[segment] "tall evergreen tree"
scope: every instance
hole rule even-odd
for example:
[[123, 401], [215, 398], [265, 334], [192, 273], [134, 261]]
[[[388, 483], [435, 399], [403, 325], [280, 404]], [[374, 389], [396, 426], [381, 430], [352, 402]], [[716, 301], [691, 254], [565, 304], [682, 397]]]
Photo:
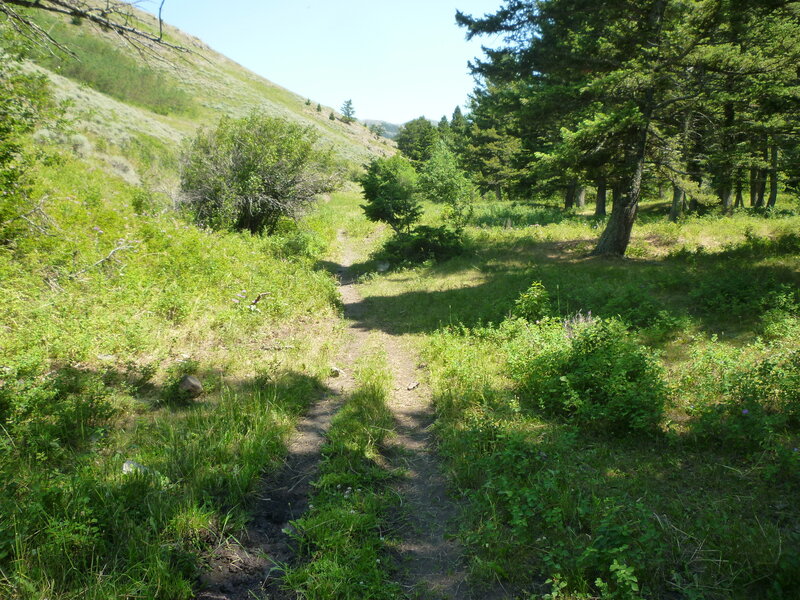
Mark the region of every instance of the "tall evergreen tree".
[[351, 99], [347, 99], [343, 104], [341, 110], [342, 115], [343, 119], [347, 124], [352, 123], [355, 119], [355, 110]]
[[623, 255], [628, 245], [647, 177], [672, 180], [681, 205], [686, 194], [695, 204], [709, 202], [705, 184], [711, 184], [727, 210], [742, 196], [743, 174], [748, 168], [760, 178], [758, 197], [764, 197], [765, 181], [769, 180], [768, 203], [778, 196], [781, 145], [795, 127], [796, 104], [788, 100], [797, 89], [800, 31], [796, 3], [773, 0], [615, 0], [599, 3], [582, 0], [509, 0], [496, 14], [477, 19], [458, 13], [457, 20], [468, 29], [468, 35], [503, 34], [506, 45], [487, 51], [487, 58], [472, 65], [483, 85], [481, 103], [509, 112], [516, 127], [508, 130], [518, 136], [538, 177], [556, 179], [561, 172], [561, 185], [569, 188], [572, 175], [623, 187], [594, 253]]
[[424, 117], [420, 117], [407, 123], [401, 127], [395, 138], [398, 147], [409, 159], [418, 164], [425, 162], [431, 157], [435, 145], [439, 138], [439, 133], [437, 129], [429, 120]]

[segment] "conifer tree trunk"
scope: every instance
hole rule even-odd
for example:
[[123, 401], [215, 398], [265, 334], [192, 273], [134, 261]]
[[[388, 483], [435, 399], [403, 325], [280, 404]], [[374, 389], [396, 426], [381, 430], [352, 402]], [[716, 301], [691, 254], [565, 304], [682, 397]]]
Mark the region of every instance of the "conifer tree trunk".
[[669, 220], [672, 222], [676, 222], [683, 212], [684, 194], [683, 190], [676, 185], [673, 184], [673, 194], [671, 208], [669, 216]]
[[586, 189], [584, 185], [579, 185], [576, 192], [575, 201], [577, 208], [584, 208], [586, 204]]
[[615, 183], [612, 189], [612, 213], [614, 207], [621, 203], [623, 191], [622, 187], [620, 183]]
[[620, 201], [614, 203], [609, 221], [592, 253], [594, 255], [608, 255], [623, 256], [630, 241], [631, 232], [638, 212], [638, 206], [641, 196], [641, 188], [644, 171], [648, 134], [654, 96], [654, 88], [649, 88], [645, 95], [645, 105], [646, 109], [642, 124], [636, 132], [636, 139], [629, 152], [629, 156], [626, 162], [628, 166], [627, 171], [631, 173], [627, 191]]
[[735, 208], [744, 208], [743, 195], [743, 178], [744, 174], [741, 168], [737, 170], [735, 186]]
[[565, 190], [565, 197], [564, 206], [565, 210], [569, 210], [575, 206], [576, 199], [577, 195], [577, 181], [573, 178], [568, 184]]
[[597, 181], [597, 196], [594, 217], [602, 217], [606, 216], [607, 188], [607, 184], [604, 176]]
[[[758, 184], [756, 202], [755, 206], [760, 208], [764, 206], [764, 200], [766, 191], [767, 177], [767, 171], [764, 169], [758, 169]], [[763, 157], [765, 162], [769, 161], [769, 150], [764, 141], [763, 152]]]
[[770, 184], [770, 192], [767, 207], [772, 209], [775, 205], [777, 200], [778, 188], [778, 147], [776, 143], [773, 143], [770, 152], [770, 170], [769, 174]]
[[756, 206], [757, 199], [758, 193], [758, 169], [753, 166], [750, 170], [749, 182], [750, 186], [750, 207]]
[[720, 189], [720, 195], [724, 212], [727, 214], [731, 213], [733, 208], [733, 188], [730, 175], [726, 173]]

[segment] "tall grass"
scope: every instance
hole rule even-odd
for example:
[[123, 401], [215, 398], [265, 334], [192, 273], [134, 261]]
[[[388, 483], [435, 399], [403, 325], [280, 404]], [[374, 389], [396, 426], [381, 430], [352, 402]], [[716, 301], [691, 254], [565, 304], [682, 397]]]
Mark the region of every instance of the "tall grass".
[[[32, 174], [32, 196], [44, 199], [29, 231], [0, 250], [0, 488], [0, 596], [11, 598], [191, 597], [201, 554], [213, 543], [236, 531], [244, 520], [251, 491], [263, 471], [276, 467], [296, 418], [319, 392], [337, 332], [329, 324], [335, 318], [338, 300], [333, 279], [313, 266], [326, 247], [311, 230], [301, 234], [289, 226], [274, 239], [208, 232], [188, 225], [175, 214], [147, 210], [148, 203], [162, 201], [60, 151], [43, 149], [47, 156]], [[201, 378], [206, 393], [193, 403], [180, 402], [171, 391], [185, 373]]]
[[[361, 291], [367, 302], [399, 331], [415, 337], [430, 368], [438, 413], [437, 433], [457, 491], [465, 500], [460, 532], [475, 583], [501, 581], [522, 598], [786, 598], [800, 594], [798, 512], [791, 499], [800, 491], [800, 431], [797, 426], [797, 351], [800, 346], [800, 266], [797, 241], [798, 218], [793, 210], [767, 217], [743, 211], [731, 216], [707, 215], [672, 224], [652, 213], [634, 229], [631, 257], [622, 261], [587, 257], [600, 231], [594, 218], [546, 207], [509, 204], [477, 207], [465, 255], [448, 261], [364, 276]], [[658, 402], [645, 406], [649, 432], [644, 436], [622, 435], [609, 419], [638, 418], [642, 403], [657, 391]], [[599, 337], [591, 333], [610, 318], [615, 325]]]

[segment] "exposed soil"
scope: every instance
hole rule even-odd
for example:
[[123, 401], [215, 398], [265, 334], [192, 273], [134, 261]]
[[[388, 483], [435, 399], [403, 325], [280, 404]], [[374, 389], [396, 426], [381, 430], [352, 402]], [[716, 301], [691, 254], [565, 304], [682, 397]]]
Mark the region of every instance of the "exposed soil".
[[329, 382], [329, 389], [323, 398], [312, 407], [301, 421], [289, 442], [287, 455], [283, 467], [264, 479], [260, 486], [252, 518], [244, 534], [238, 539], [216, 549], [209, 561], [209, 568], [200, 580], [202, 589], [196, 597], [206, 600], [251, 600], [255, 598], [293, 598], [280, 589], [281, 566], [294, 557], [289, 533], [291, 521], [298, 518], [307, 509], [311, 482], [315, 479], [320, 461], [320, 452], [333, 415], [338, 409], [345, 395], [353, 385], [352, 378], [343, 372], [338, 378]]
[[[284, 467], [263, 481], [251, 523], [242, 539], [219, 548], [210, 560], [210, 569], [201, 579], [203, 590], [197, 597], [206, 600], [242, 600], [256, 598], [293, 598], [292, 594], [280, 590], [281, 565], [291, 561], [293, 554], [289, 534], [290, 523], [307, 509], [311, 483], [316, 475], [325, 434], [336, 411], [355, 384], [349, 371], [371, 337], [384, 346], [395, 383], [389, 406], [395, 418], [397, 433], [390, 442], [397, 465], [409, 473], [399, 490], [405, 507], [400, 546], [401, 582], [412, 596], [457, 599], [473, 597], [465, 582], [466, 573], [458, 544], [448, 533], [454, 530], [452, 523], [458, 508], [448, 496], [446, 482], [436, 455], [430, 426], [434, 419], [430, 390], [421, 380], [423, 374], [414, 353], [406, 348], [401, 338], [386, 332], [387, 328], [378, 315], [367, 314], [368, 308], [356, 290], [349, 268], [356, 258], [344, 234], [339, 234], [344, 253], [338, 272], [345, 316], [349, 323], [349, 341], [337, 357], [342, 373], [329, 381], [330, 389], [301, 422], [290, 442]], [[482, 593], [481, 598], [498, 596]]]

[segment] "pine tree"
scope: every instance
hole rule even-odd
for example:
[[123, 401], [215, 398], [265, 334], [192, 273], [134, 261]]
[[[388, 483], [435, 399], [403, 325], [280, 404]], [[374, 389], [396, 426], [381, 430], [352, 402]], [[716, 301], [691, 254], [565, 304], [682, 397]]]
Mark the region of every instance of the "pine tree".
[[348, 99], [343, 104], [341, 110], [343, 117], [344, 123], [352, 123], [355, 119], [355, 111], [353, 105], [352, 100]]

